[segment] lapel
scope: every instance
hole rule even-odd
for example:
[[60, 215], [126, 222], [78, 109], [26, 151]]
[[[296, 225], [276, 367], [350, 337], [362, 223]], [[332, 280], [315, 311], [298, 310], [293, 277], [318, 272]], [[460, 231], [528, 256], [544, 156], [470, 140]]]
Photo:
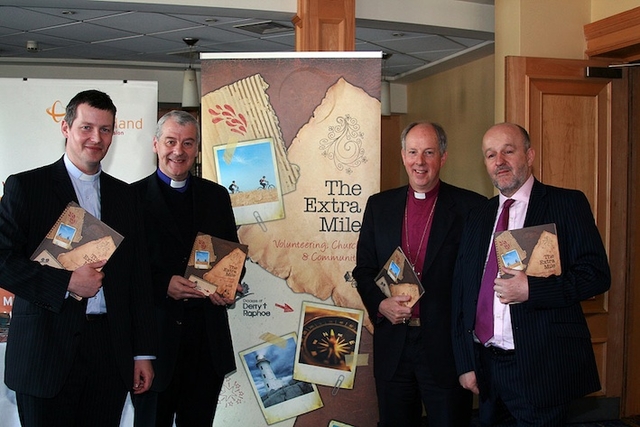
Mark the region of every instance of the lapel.
[[525, 227], [534, 225], [543, 224], [545, 223], [544, 216], [547, 209], [546, 190], [546, 186], [536, 179], [535, 180], [532, 189], [524, 224]]
[[144, 201], [145, 207], [145, 215], [148, 215], [154, 218], [160, 225], [161, 229], [171, 234], [174, 239], [183, 242], [184, 238], [176, 226], [176, 222], [174, 218], [171, 214], [171, 211], [167, 205], [160, 188], [159, 180], [154, 171], [150, 176], [146, 178], [147, 182], [146, 192]]
[[450, 212], [455, 203], [451, 196], [448, 185], [441, 181], [435, 208], [432, 225], [427, 245], [427, 250], [423, 267], [424, 277], [431, 266], [437, 254], [444, 243], [447, 235], [454, 221], [456, 216], [454, 212]]
[[58, 198], [67, 202], [72, 201], [78, 202], [73, 185], [66, 169], [63, 158], [61, 158], [53, 164], [53, 190], [57, 197]]
[[210, 210], [203, 208], [202, 204], [207, 203], [208, 200], [202, 192], [202, 181], [196, 177], [191, 176], [190, 181], [192, 188], [193, 219], [192, 226], [192, 233], [194, 236], [199, 232], [203, 232], [201, 225], [206, 223], [206, 212], [210, 212]]
[[473, 262], [472, 268], [469, 271], [475, 276], [468, 282], [477, 289], [479, 289], [484, 271], [487, 255], [493, 234], [493, 230], [499, 206], [499, 196], [493, 196], [487, 203], [479, 214], [477, 228], [469, 240], [476, 243], [471, 246], [475, 253], [470, 262]]
[[384, 228], [386, 234], [390, 240], [390, 246], [394, 246], [393, 247], [387, 257], [391, 255], [391, 252], [402, 245], [402, 236], [405, 208], [406, 208], [408, 185], [397, 189], [390, 193], [390, 197], [386, 201], [388, 208], [385, 218]]
[[122, 199], [122, 195], [116, 190], [114, 190], [113, 182], [113, 178], [103, 171], [100, 174], [100, 212], [101, 220], [107, 224], [112, 224], [119, 211], [123, 207], [117, 201]]

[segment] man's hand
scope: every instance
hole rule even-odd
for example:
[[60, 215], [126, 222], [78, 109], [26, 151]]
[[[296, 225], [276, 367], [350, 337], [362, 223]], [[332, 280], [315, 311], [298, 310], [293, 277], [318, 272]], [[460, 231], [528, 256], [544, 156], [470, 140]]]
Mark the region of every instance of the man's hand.
[[95, 296], [101, 287], [104, 273], [99, 270], [106, 264], [106, 260], [96, 262], [87, 264], [78, 268], [72, 273], [67, 290], [71, 293], [80, 297], [89, 298]]
[[461, 386], [465, 389], [469, 390], [478, 396], [479, 392], [479, 388], [478, 388], [476, 376], [474, 371], [470, 371], [459, 376], [459, 382]]
[[411, 318], [412, 309], [405, 304], [412, 298], [408, 295], [401, 295], [399, 296], [389, 297], [381, 302], [378, 308], [379, 313], [386, 317], [392, 324], [399, 324]]
[[175, 275], [171, 277], [167, 292], [168, 296], [176, 300], [180, 300], [190, 298], [205, 298], [206, 296], [201, 292], [195, 289], [196, 284], [181, 276]]
[[[209, 298], [211, 302], [215, 305], [223, 305], [227, 306], [235, 304], [235, 300], [222, 297], [221, 295], [216, 292], [213, 292], [215, 293], [209, 295]], [[236, 292], [238, 292], [242, 293], [244, 290], [241, 284], [237, 284]]]
[[495, 282], [494, 289], [501, 303], [506, 304], [515, 303], [519, 303], [527, 301], [529, 296], [529, 290], [528, 279], [524, 271], [504, 268], [504, 273], [514, 276], [507, 279], [496, 278]]
[[135, 360], [134, 363], [133, 391], [134, 394], [140, 394], [148, 391], [151, 386], [154, 376], [154, 372], [151, 360]]

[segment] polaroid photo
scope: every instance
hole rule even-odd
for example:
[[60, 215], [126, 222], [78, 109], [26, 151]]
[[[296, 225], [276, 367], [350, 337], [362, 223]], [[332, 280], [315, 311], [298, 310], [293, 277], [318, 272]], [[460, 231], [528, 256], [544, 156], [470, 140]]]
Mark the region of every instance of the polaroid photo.
[[389, 265], [388, 272], [389, 275], [394, 282], [396, 282], [399, 280], [399, 276], [401, 272], [401, 268], [400, 267], [396, 262], [392, 260]]
[[61, 222], [53, 238], [52, 242], [56, 245], [65, 249], [71, 249], [71, 244], [77, 231], [75, 227], [66, 224]]
[[194, 267], [197, 269], [207, 269], [211, 268], [210, 263], [210, 255], [209, 251], [196, 250], [194, 256], [195, 256], [194, 263]]
[[523, 265], [517, 250], [513, 249], [501, 255], [502, 260], [504, 267], [512, 269], [523, 269]]
[[299, 334], [300, 338], [296, 351], [294, 371], [294, 378], [301, 381], [305, 381], [337, 388], [352, 389], [354, 384], [364, 313], [362, 310], [304, 301], [302, 305]]
[[280, 182], [273, 140], [271, 137], [253, 140], [214, 146], [213, 152], [218, 183], [226, 187], [229, 193], [237, 225], [252, 224], [259, 224], [264, 227], [264, 222], [282, 219], [285, 217], [282, 187]]
[[239, 355], [255, 395], [266, 421], [269, 425], [321, 408], [323, 404], [316, 385], [311, 383], [297, 380], [293, 378], [294, 362], [296, 347], [297, 335], [293, 332], [286, 335], [269, 340], [240, 352]]

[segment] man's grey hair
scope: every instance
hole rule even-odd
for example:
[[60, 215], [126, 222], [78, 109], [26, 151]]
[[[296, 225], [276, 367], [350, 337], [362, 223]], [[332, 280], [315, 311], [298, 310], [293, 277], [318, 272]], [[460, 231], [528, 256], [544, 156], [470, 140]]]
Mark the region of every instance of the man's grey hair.
[[200, 130], [200, 124], [194, 116], [188, 112], [180, 110], [172, 110], [162, 116], [159, 120], [157, 124], [155, 136], [158, 140], [161, 138], [164, 124], [168, 119], [173, 119], [177, 124], [181, 126], [185, 126], [189, 124], [194, 124], [196, 131], [196, 141], [199, 146], [201, 137]]
[[405, 150], [406, 146], [406, 137], [410, 130], [419, 125], [427, 125], [431, 127], [435, 130], [438, 142], [439, 149], [440, 155], [444, 155], [447, 150], [447, 137], [445, 132], [443, 128], [439, 124], [431, 122], [425, 121], [417, 121], [411, 123], [405, 128], [401, 134], [401, 142], [402, 150]]

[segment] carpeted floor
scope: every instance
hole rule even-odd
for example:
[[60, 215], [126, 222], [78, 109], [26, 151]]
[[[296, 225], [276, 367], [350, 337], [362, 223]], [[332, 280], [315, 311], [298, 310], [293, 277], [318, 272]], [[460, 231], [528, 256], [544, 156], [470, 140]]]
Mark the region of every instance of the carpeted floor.
[[604, 421], [588, 423], [575, 423], [567, 424], [567, 427], [623, 427], [636, 426], [640, 425], [640, 424], [636, 424], [633, 420], [625, 419], [621, 419], [623, 420], [618, 420]]
[[[565, 426], [568, 427], [640, 427], [640, 415], [636, 415], [638, 416], [634, 416], [617, 420], [603, 421], [583, 423], [570, 423]], [[476, 417], [473, 417], [471, 427], [481, 427]], [[428, 427], [428, 423], [426, 422], [426, 418], [423, 418], [423, 423], [422, 427]], [[505, 424], [504, 427], [511, 427], [513, 426]]]
[[[626, 418], [619, 420], [602, 421], [585, 423], [570, 423], [565, 426], [568, 427], [640, 427], [640, 416], [636, 416], [634, 417]], [[480, 425], [477, 420], [473, 420], [472, 425], [474, 427], [479, 427]]]

